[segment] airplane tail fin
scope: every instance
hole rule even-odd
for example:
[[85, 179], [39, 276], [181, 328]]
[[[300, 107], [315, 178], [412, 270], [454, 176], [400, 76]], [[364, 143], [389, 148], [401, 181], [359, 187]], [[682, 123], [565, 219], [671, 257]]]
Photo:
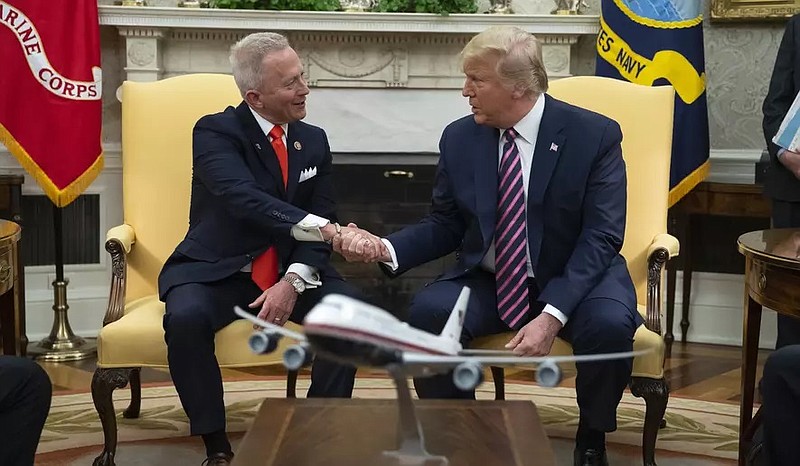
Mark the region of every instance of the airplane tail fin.
[[456, 302], [443, 330], [440, 335], [440, 337], [449, 339], [451, 340], [460, 341], [462, 329], [471, 291], [469, 287], [464, 286], [458, 297]]

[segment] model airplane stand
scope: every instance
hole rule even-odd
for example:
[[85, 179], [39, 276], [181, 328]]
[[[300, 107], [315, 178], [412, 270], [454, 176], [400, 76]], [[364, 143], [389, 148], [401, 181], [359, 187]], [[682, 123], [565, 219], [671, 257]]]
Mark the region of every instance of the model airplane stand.
[[432, 455], [425, 450], [424, 434], [420, 423], [418, 419], [408, 385], [407, 375], [401, 365], [392, 364], [386, 367], [396, 386], [399, 412], [398, 413], [398, 449], [393, 451], [384, 451], [384, 456], [396, 458], [398, 465], [409, 466], [449, 466], [449, 460], [443, 456]]

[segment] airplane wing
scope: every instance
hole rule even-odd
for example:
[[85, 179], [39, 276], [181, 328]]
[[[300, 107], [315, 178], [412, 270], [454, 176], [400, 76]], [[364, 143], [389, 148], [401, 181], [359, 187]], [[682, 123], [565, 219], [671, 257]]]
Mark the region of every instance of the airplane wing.
[[537, 364], [548, 362], [558, 363], [565, 362], [584, 362], [631, 358], [652, 351], [650, 350], [612, 353], [585, 355], [525, 357], [515, 356], [512, 352], [499, 350], [476, 350], [453, 356], [423, 354], [425, 353], [403, 352], [403, 364], [431, 367], [454, 367], [464, 363], [475, 363], [484, 365], [515, 366]]
[[263, 320], [249, 313], [238, 306], [234, 306], [234, 312], [240, 317], [248, 320], [268, 331], [273, 332], [300, 342], [307, 342], [305, 335], [289, 330], [281, 326], [278, 326]]

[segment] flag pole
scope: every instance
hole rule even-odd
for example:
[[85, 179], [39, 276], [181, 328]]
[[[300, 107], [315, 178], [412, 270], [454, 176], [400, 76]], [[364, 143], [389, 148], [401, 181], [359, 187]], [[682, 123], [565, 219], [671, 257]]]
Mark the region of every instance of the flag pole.
[[38, 360], [59, 362], [85, 359], [96, 355], [96, 343], [88, 341], [74, 334], [69, 323], [68, 317], [67, 290], [68, 280], [64, 276], [63, 243], [63, 231], [62, 208], [53, 203], [53, 207], [55, 234], [55, 263], [56, 277], [52, 284], [54, 292], [54, 304], [52, 308], [55, 313], [54, 322], [50, 334], [35, 345], [31, 345], [28, 350], [29, 354]]

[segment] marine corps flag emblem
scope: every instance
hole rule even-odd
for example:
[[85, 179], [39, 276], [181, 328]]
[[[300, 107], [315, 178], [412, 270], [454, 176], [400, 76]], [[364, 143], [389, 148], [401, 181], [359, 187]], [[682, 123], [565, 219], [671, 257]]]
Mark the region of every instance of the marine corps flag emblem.
[[97, 0], [0, 0], [0, 113], [0, 140], [41, 187], [56, 206], [63, 207], [78, 197], [102, 170], [101, 125], [102, 118], [99, 32]]
[[676, 91], [671, 164], [669, 201], [671, 206], [706, 177], [709, 170], [709, 136], [705, 84], [702, 2], [694, 0], [602, 0], [600, 26], [597, 42], [596, 74], [648, 86], [671, 84]]

